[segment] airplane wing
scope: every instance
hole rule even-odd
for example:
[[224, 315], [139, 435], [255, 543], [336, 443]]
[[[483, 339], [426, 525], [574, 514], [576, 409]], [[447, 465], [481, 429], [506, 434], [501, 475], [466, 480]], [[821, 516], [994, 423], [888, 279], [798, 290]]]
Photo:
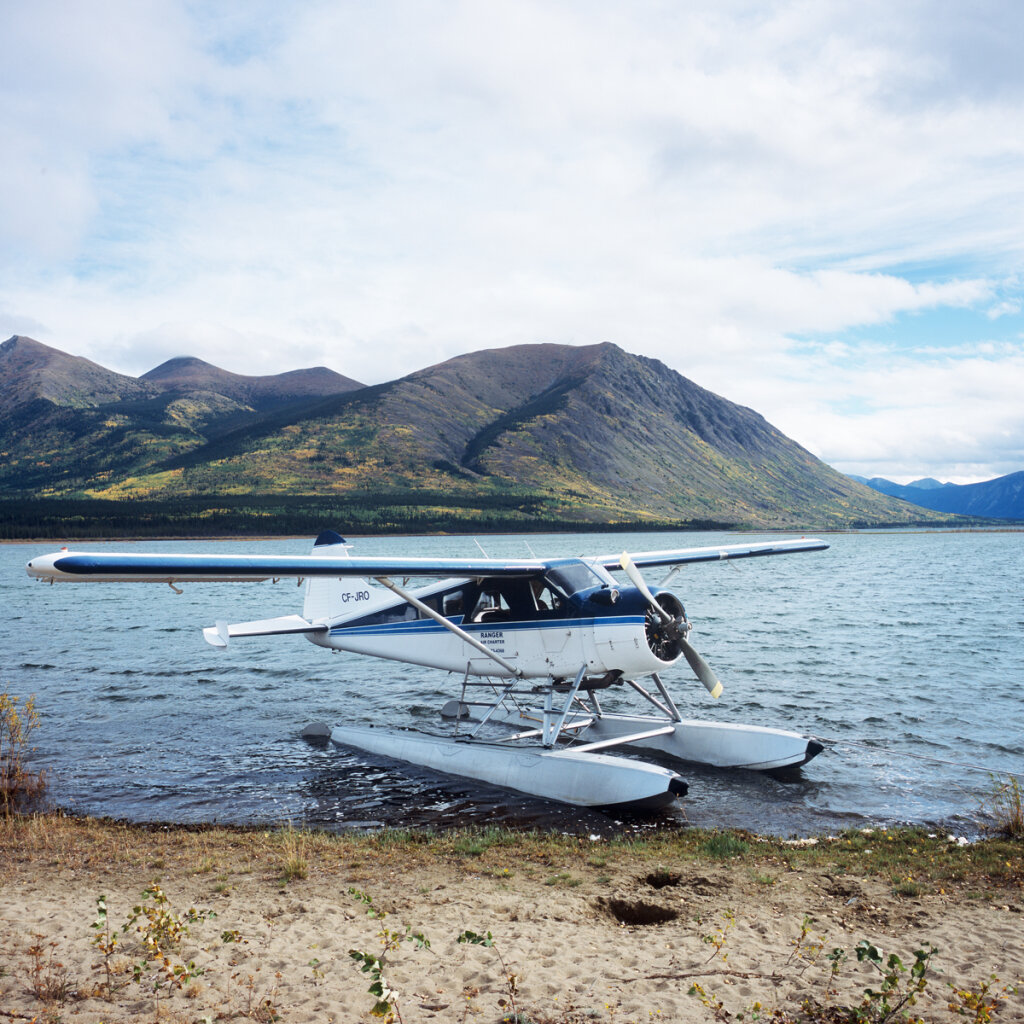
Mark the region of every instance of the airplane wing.
[[549, 564], [542, 560], [508, 560], [481, 558], [431, 558], [267, 555], [173, 554], [63, 551], [31, 559], [25, 569], [30, 576], [57, 581], [138, 582], [233, 582], [256, 581], [286, 577], [344, 577], [376, 578], [384, 576], [413, 577], [528, 577], [542, 574]]
[[[630, 552], [630, 558], [637, 567], [659, 567], [724, 560], [778, 555], [825, 550], [830, 546], [821, 540], [803, 538], [788, 540], [781, 540], [741, 545], [714, 546], [685, 549], [655, 551], [636, 553]], [[601, 556], [592, 560], [609, 570], [620, 569], [622, 554], [611, 555]]]
[[[34, 558], [25, 566], [29, 576], [52, 581], [137, 582], [179, 583], [184, 582], [243, 582], [282, 578], [347, 577], [373, 578], [386, 577], [529, 577], [542, 575], [548, 568], [571, 560], [563, 558], [550, 559], [437, 558], [263, 555], [185, 554], [105, 552], [75, 552], [66, 550]], [[815, 538], [736, 545], [644, 552], [630, 555], [634, 564], [642, 568], [823, 550], [829, 545]], [[620, 553], [587, 560], [613, 570], [620, 568]]]

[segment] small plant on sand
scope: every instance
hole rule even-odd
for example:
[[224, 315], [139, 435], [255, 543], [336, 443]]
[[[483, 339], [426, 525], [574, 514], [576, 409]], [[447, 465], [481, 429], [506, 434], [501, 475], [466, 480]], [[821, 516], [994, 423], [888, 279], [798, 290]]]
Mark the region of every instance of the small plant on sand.
[[243, 1014], [246, 1019], [258, 1022], [258, 1024], [271, 1024], [279, 1020], [279, 1013], [274, 1001], [277, 994], [276, 984], [261, 996], [258, 975], [262, 968], [257, 967], [256, 972], [245, 975], [243, 980], [239, 980], [242, 976], [240, 971], [232, 975], [232, 980], [238, 980], [245, 992], [246, 996]]
[[[502, 974], [511, 1012], [504, 1017], [503, 1021], [519, 1024], [522, 1016], [517, 1009], [516, 998], [518, 991], [519, 976], [511, 971], [500, 950], [494, 942], [490, 931], [482, 934], [467, 930], [458, 935], [457, 942], [481, 946], [493, 950], [501, 966]], [[505, 1007], [505, 999], [499, 1001], [500, 1006]]]
[[[183, 914], [173, 910], [167, 897], [159, 885], [155, 884], [142, 893], [143, 901], [135, 906], [121, 930], [124, 935], [133, 930], [138, 934], [144, 951], [141, 959], [133, 965], [133, 977], [136, 983], [153, 992], [157, 1019], [159, 1016], [159, 1003], [163, 990], [182, 989], [190, 982], [204, 973], [192, 960], [184, 961], [171, 955], [188, 933], [190, 925], [217, 916], [211, 911], [191, 908]], [[105, 903], [102, 912], [106, 917]]]
[[829, 975], [825, 984], [825, 1002], [828, 1003], [832, 995], [836, 994], [835, 983], [842, 969], [848, 958], [846, 950], [841, 947], [834, 947], [832, 951], [827, 957], [829, 964]]
[[140, 936], [144, 947], [156, 956], [161, 949], [176, 947], [188, 932], [190, 925], [217, 916], [214, 912], [207, 910], [197, 910], [193, 907], [183, 914], [174, 911], [167, 896], [157, 883], [142, 892], [143, 902], [134, 907], [131, 914], [121, 931], [126, 933], [133, 928]]
[[112, 997], [114, 990], [114, 973], [112, 965], [112, 958], [119, 947], [119, 941], [117, 931], [111, 929], [106, 904], [106, 897], [102, 895], [97, 899], [97, 917], [91, 927], [96, 933], [91, 941], [103, 958], [102, 965], [97, 965], [105, 971], [105, 985], [107, 998]]
[[814, 922], [810, 916], [805, 914], [802, 921], [800, 934], [796, 939], [792, 940], [793, 950], [786, 962], [790, 964], [797, 960], [802, 961], [804, 965], [800, 971], [801, 975], [817, 961], [825, 946], [826, 935], [819, 935], [816, 940], [811, 935], [811, 930]]
[[692, 982], [687, 994], [699, 999], [702, 1004], [711, 1011], [716, 1021], [727, 1021], [729, 1017], [722, 1000], [713, 993], [708, 991], [699, 982]]
[[26, 758], [31, 751], [28, 745], [29, 737], [39, 724], [34, 695], [24, 699], [12, 695], [5, 689], [0, 694], [0, 812], [6, 817], [40, 797], [46, 788], [45, 772], [33, 772], [26, 767]]
[[[886, 1022], [899, 1015], [912, 1020], [905, 1009], [914, 1005], [928, 983], [927, 974], [930, 959], [938, 951], [930, 945], [927, 950], [919, 949], [914, 952], [915, 961], [908, 969], [897, 954], [891, 952], [886, 959], [878, 948], [866, 940], [861, 940], [855, 949], [858, 962], [870, 964], [878, 973], [882, 980], [880, 987], [876, 990], [869, 987], [865, 989], [858, 1019], [871, 1022]], [[916, 1024], [921, 1018], [913, 1018]]]
[[701, 936], [703, 942], [713, 946], [714, 950], [707, 959], [706, 963], [710, 963], [715, 957], [720, 956], [723, 962], [727, 961], [728, 953], [722, 951], [726, 943], [729, 932], [735, 923], [735, 915], [732, 910], [728, 909], [723, 912], [724, 923], [712, 933]]
[[[380, 954], [351, 949], [349, 955], [372, 980], [367, 990], [376, 999], [370, 1013], [390, 1021], [396, 1019], [403, 1024], [398, 999], [398, 992], [389, 985], [384, 976], [384, 972], [388, 955], [398, 950], [404, 942], [411, 942], [417, 949], [430, 948], [430, 943], [421, 932], [413, 932], [410, 926], [401, 931], [382, 925], [378, 935], [381, 945]], [[382, 921], [388, 916], [387, 912], [376, 908], [371, 897], [358, 889], [349, 888], [349, 894], [365, 906], [368, 917]]]
[[1000, 979], [992, 973], [989, 978], [974, 989], [948, 983], [953, 994], [948, 1004], [949, 1010], [959, 1016], [969, 1018], [972, 1024], [991, 1024], [992, 1019], [1011, 994], [1015, 994], [1017, 990], [1013, 985], [1000, 985]]
[[63, 1005], [70, 995], [71, 987], [68, 971], [64, 964], [55, 958], [57, 943], [52, 941], [47, 945], [43, 944], [44, 935], [36, 934], [37, 942], [27, 950], [31, 961], [29, 972], [29, 981], [32, 992], [42, 1003]]
[[[882, 981], [877, 989], [869, 986], [864, 989], [861, 1001], [857, 1006], [830, 1008], [811, 999], [803, 1003], [804, 1021], [840, 1021], [844, 1024], [887, 1024], [891, 1021], [902, 1020], [912, 1024], [925, 1024], [923, 1018], [911, 1014], [910, 1009], [927, 987], [930, 960], [938, 951], [932, 946], [914, 951], [914, 963], [908, 968], [897, 954], [891, 953], [887, 956], [868, 940], [861, 940], [855, 948], [856, 960], [874, 969]], [[828, 957], [831, 967], [826, 989], [827, 997], [831, 994], [833, 984], [847, 958], [845, 950], [837, 947]]]

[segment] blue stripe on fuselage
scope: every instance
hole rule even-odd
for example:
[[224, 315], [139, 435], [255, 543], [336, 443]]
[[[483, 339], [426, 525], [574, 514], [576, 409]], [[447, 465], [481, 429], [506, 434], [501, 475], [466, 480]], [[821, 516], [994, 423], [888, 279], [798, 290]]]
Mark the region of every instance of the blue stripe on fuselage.
[[[643, 624], [644, 615], [629, 616], [605, 616], [598, 618], [563, 618], [543, 620], [522, 620], [464, 624], [456, 619], [452, 621], [470, 635], [486, 632], [495, 632], [595, 627]], [[367, 637], [450, 632], [447, 628], [431, 619], [421, 619], [363, 626], [347, 626], [340, 624], [331, 628], [330, 635]]]

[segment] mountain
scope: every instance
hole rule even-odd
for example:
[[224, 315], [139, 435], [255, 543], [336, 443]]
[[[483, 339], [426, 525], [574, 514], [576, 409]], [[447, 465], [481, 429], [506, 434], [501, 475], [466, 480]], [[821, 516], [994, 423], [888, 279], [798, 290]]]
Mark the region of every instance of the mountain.
[[939, 482], [929, 477], [906, 485], [897, 484], [883, 478], [853, 478], [881, 493], [901, 499], [919, 507], [940, 512], [987, 518], [1024, 520], [1024, 471], [1019, 471], [988, 481], [964, 485]]
[[114, 373], [84, 358], [73, 356], [25, 337], [15, 336], [0, 345], [0, 487], [5, 495], [61, 496], [89, 495], [138, 472], [148, 472], [161, 461], [208, 443], [211, 438], [257, 421], [292, 404], [302, 404], [363, 387], [359, 383], [321, 367], [264, 377], [244, 377], [190, 358], [169, 361], [140, 378]]
[[908, 486], [921, 490], [927, 490], [957, 486], [950, 483], [941, 482], [933, 478], [923, 478], [912, 482]]
[[0, 345], [0, 420], [6, 419], [18, 409], [39, 401], [70, 408], [88, 408], [119, 401], [153, 395], [156, 391], [137, 379], [110, 371], [87, 359], [71, 355], [23, 336], [15, 335]]
[[142, 375], [140, 380], [156, 387], [159, 391], [183, 394], [198, 392], [215, 393], [243, 404], [264, 408], [290, 401], [339, 394], [360, 388], [364, 385], [325, 367], [302, 369], [269, 376], [245, 376], [221, 369], [195, 357], [175, 357]]
[[920, 491], [936, 490], [954, 487], [957, 485], [941, 482], [933, 478], [923, 478], [906, 485], [898, 484], [881, 477], [867, 478], [860, 476], [849, 474], [850, 478], [884, 494], [906, 500], [912, 500], [908, 493], [915, 495]]
[[[502, 522], [691, 523], [789, 528], [799, 525], [840, 528], [868, 523], [908, 523], [930, 517], [852, 481], [822, 463], [753, 411], [715, 395], [653, 359], [628, 354], [614, 345], [524, 345], [466, 354], [368, 388], [323, 368], [267, 377], [243, 377], [191, 357], [171, 360], [135, 380], [23, 339], [0, 350], [0, 376], [6, 401], [20, 413], [0, 426], [0, 484], [7, 496], [180, 501], [196, 496], [314, 496], [323, 508], [345, 503], [374, 527], [413, 520], [482, 522], [494, 510]], [[64, 385], [45, 394], [7, 373], [12, 352], [22, 348], [63, 369]]]

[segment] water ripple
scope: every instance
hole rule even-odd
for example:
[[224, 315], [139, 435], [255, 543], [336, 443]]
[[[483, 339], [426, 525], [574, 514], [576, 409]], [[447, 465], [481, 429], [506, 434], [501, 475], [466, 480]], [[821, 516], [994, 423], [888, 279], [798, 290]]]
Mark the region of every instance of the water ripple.
[[[723, 699], [712, 702], [683, 665], [665, 676], [686, 717], [790, 727], [825, 737], [834, 744], [790, 784], [753, 774], [684, 766], [691, 793], [678, 809], [647, 822], [581, 811], [347, 751], [313, 746], [298, 738], [306, 721], [378, 722], [436, 730], [436, 709], [458, 689], [458, 680], [427, 670], [348, 655], [333, 659], [301, 638], [257, 638], [212, 653], [199, 629], [221, 617], [239, 621], [295, 612], [295, 594], [266, 584], [243, 588], [193, 585], [181, 600], [154, 587], [96, 587], [31, 589], [22, 566], [46, 545], [0, 545], [6, 605], [23, 610], [0, 633], [0, 658], [11, 693], [35, 693], [44, 721], [36, 742], [38, 762], [48, 768], [57, 801], [82, 811], [150, 821], [305, 822], [331, 828], [497, 823], [611, 834], [620, 829], [731, 825], [787, 835], [903, 820], [967, 830], [992, 782], [985, 773], [916, 759], [917, 754], [1014, 771], [1022, 759], [1024, 648], [1019, 642], [1024, 591], [1024, 546], [1019, 535], [892, 533], [835, 536], [824, 554], [694, 568], [674, 582], [696, 624], [694, 641], [726, 684]], [[736, 542], [735, 536], [669, 534], [530, 538], [534, 550], [557, 554]], [[473, 555], [476, 545], [464, 538], [396, 538], [360, 541], [360, 550], [386, 554]], [[307, 553], [306, 541], [146, 544], [141, 549]], [[37, 629], [41, 617], [74, 621], [75, 632], [62, 640]], [[487, 544], [496, 556], [522, 555], [522, 538], [494, 537]], [[629, 707], [628, 694], [612, 689], [605, 703], [611, 712]], [[159, 627], [138, 621], [140, 605], [159, 618]]]

